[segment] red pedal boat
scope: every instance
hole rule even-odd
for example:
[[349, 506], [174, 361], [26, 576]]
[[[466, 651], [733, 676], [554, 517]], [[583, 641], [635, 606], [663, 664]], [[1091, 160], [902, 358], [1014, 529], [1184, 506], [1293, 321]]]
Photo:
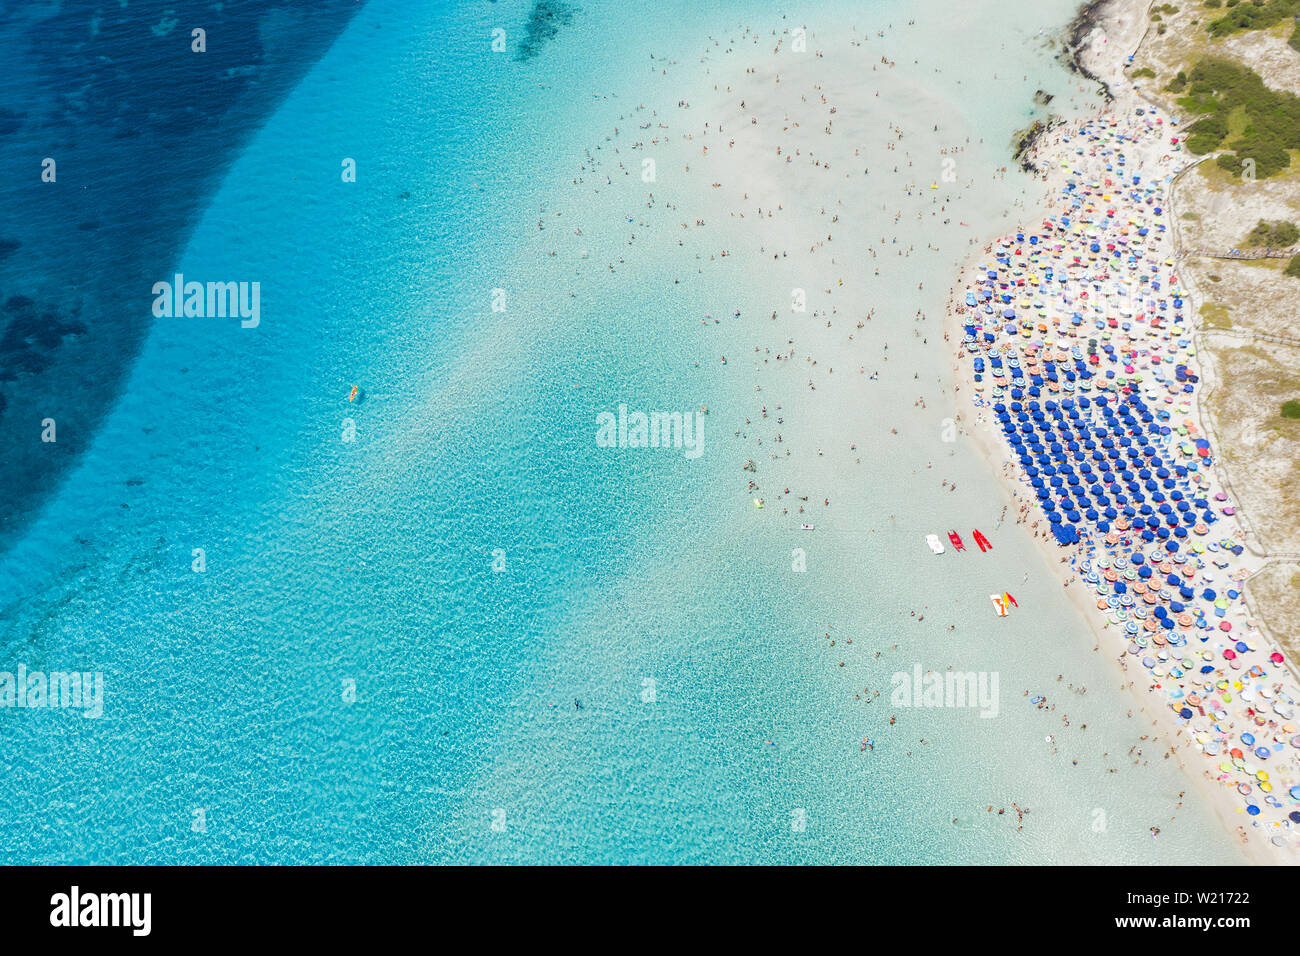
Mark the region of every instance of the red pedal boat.
[[982, 552], [992, 549], [992, 545], [988, 540], [978, 529], [974, 529], [973, 534], [975, 542]]
[[964, 551], [965, 549], [962, 540], [954, 530], [950, 530], [948, 536], [955, 550], [960, 551]]

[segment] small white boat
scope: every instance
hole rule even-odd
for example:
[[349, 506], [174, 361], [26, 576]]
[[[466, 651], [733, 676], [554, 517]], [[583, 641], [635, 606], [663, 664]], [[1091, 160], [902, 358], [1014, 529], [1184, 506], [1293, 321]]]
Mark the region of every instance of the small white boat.
[[1008, 616], [1006, 605], [1003, 600], [1002, 595], [990, 594], [990, 599], [994, 606], [996, 612], [999, 617], [1004, 617]]
[[943, 554], [945, 550], [936, 534], [930, 534], [926, 536], [926, 542], [934, 554]]
[[800, 526], [801, 530], [809, 531], [814, 530], [814, 525], [812, 524], [805, 523]]

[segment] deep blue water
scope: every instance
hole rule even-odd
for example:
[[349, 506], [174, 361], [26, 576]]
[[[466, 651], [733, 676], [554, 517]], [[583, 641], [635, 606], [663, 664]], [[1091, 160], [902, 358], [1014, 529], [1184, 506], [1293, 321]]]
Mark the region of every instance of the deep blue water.
[[[233, 160], [301, 77], [331, 44], [361, 5], [350, 1], [303, 5], [271, 0], [234, 0], [220, 4], [182, 4], [153, 0], [121, 4], [73, 0], [56, 5], [6, 4], [0, 11], [0, 49], [5, 50], [6, 72], [0, 91], [0, 394], [0, 491], [8, 506], [0, 514], [0, 548], [10, 544], [89, 446], [103, 417], [113, 405], [150, 326], [149, 286], [176, 262], [199, 216]], [[55, 420], [58, 442], [40, 442], [41, 420]], [[194, 27], [206, 30], [206, 52], [192, 51]], [[53, 181], [44, 180], [46, 158], [54, 160]]]

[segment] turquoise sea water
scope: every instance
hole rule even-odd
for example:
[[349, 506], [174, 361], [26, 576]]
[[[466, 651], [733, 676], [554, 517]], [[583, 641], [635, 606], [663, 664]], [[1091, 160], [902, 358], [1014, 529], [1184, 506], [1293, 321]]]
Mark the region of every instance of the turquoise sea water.
[[[763, 280], [733, 267], [677, 284], [691, 269], [634, 186], [595, 199], [573, 186], [574, 172], [636, 105], [704, 93], [666, 84], [648, 56], [684, 61], [748, 23], [766, 34], [796, 17], [776, 5], [561, 3], [519, 56], [533, 4], [369, 4], [241, 154], [177, 262], [158, 262], [156, 277], [261, 281], [261, 326], [216, 319], [157, 320], [108, 420], [63, 486], [0, 563], [4, 667], [103, 670], [107, 698], [101, 720], [36, 709], [3, 714], [9, 783], [0, 799], [0, 859], [47, 862], [1176, 862], [1231, 858], [1226, 838], [1196, 803], [1167, 823], [1172, 794], [1187, 786], [1169, 765], [1105, 774], [1101, 752], [1121, 753], [1133, 740], [1120, 695], [1026, 540], [1010, 527], [997, 536], [1001, 565], [953, 564], [941, 581], [917, 546], [924, 531], [995, 520], [997, 489], [969, 448], [946, 471], [966, 489], [961, 503], [912, 493], [912, 467], [947, 449], [922, 444], [878, 461], [851, 495], [857, 518], [824, 529], [806, 576], [792, 576], [790, 523], [751, 509], [738, 466], [750, 454], [735, 434], [753, 399], [710, 358], [749, 342], [744, 325], [704, 340], [698, 315], [764, 314]], [[1059, 0], [1015, 13], [983, 0], [961, 10], [891, 1], [820, 11], [825, 24], [894, 31], [889, 54], [947, 66], [933, 98], [986, 138], [975, 154], [992, 168], [1031, 115], [1033, 89], [1073, 90], [1039, 31], [1060, 29], [1074, 10]], [[910, 712], [891, 738], [885, 700], [865, 706], [853, 694], [913, 664], [1000, 673], [1001, 719], [948, 710]], [[616, 453], [593, 443], [594, 416], [623, 402], [643, 409], [708, 409], [704, 455]], [[1083, 770], [1042, 744], [1060, 725], [1023, 702], [1022, 689], [1064, 698], [1052, 681], [1063, 670], [1091, 689], [1067, 708], [1094, 729], [1072, 744]], [[881, 323], [937, 307], [962, 248], [944, 248], [927, 299], [882, 310]], [[991, 617], [986, 598], [1032, 567], [1014, 632]], [[947, 366], [942, 348], [898, 345], [903, 357], [935, 376]], [[981, 809], [1015, 800], [1034, 809], [1023, 832]], [[1014, 178], [969, 201], [975, 213], [1009, 206]], [[574, 247], [576, 222], [591, 256], [550, 259], [547, 249]], [[624, 248], [629, 216], [649, 248]], [[871, 536], [888, 510], [905, 530]], [[356, 159], [357, 183], [341, 182], [343, 158]], [[493, 28], [506, 29], [506, 53], [490, 50]]]

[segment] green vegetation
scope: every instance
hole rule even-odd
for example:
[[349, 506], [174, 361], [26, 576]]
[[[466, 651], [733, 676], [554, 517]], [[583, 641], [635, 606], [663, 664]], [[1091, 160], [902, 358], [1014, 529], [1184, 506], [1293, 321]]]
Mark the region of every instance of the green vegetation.
[[1247, 246], [1274, 248], [1286, 248], [1295, 244], [1300, 238], [1300, 229], [1293, 223], [1285, 220], [1267, 221], [1261, 219], [1247, 237], [1246, 242]]
[[1300, 279], [1300, 254], [1291, 259], [1287, 267], [1285, 268], [1284, 273], [1287, 276]]
[[[1176, 102], [1191, 113], [1207, 114], [1188, 127], [1187, 149], [1199, 155], [1223, 148], [1234, 150], [1236, 155], [1224, 154], [1216, 160], [1220, 167], [1237, 175], [1253, 166], [1253, 175], [1260, 179], [1276, 174], [1290, 166], [1289, 149], [1300, 149], [1300, 96], [1269, 89], [1255, 71], [1227, 60], [1206, 57], [1189, 72], [1186, 94]], [[1238, 111], [1232, 119], [1241, 132], [1224, 141], [1230, 134], [1229, 119], [1234, 110]]]
[[1298, 22], [1288, 42], [1291, 47], [1299, 52], [1300, 52], [1300, 22]]
[[1227, 122], [1215, 116], [1201, 118], [1189, 126], [1187, 130], [1188, 135], [1186, 141], [1187, 148], [1194, 154], [1202, 155], [1215, 149], [1227, 134], [1228, 130]]
[[1294, 400], [1290, 400], [1283, 403], [1281, 407], [1281, 414], [1283, 418], [1294, 419], [1300, 419], [1300, 401]]
[[1222, 0], [1205, 0], [1204, 6], [1211, 9], [1219, 9], [1222, 5]]
[[1242, 2], [1227, 0], [1227, 6], [1230, 12], [1208, 24], [1207, 30], [1211, 36], [1219, 38], [1243, 31], [1268, 29], [1289, 18], [1300, 15], [1300, 0], [1249, 0]]
[[1135, 77], [1154, 78], [1156, 75], [1155, 71], [1148, 67], [1143, 67], [1133, 71], [1132, 76]]

